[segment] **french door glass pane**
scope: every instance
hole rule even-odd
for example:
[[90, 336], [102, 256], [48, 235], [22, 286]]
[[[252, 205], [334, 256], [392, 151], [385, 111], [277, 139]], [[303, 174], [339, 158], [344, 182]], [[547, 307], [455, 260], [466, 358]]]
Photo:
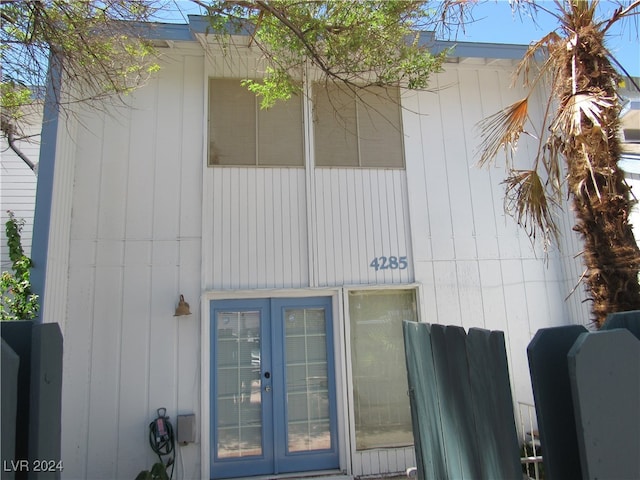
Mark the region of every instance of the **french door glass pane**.
[[417, 321], [415, 290], [370, 290], [370, 291], [349, 291], [350, 332], [357, 450], [405, 446], [413, 443], [412, 429], [402, 327], [402, 320]]
[[289, 452], [295, 452], [331, 449], [327, 353], [326, 321], [324, 308], [308, 308], [306, 309], [285, 309], [285, 337], [287, 420], [287, 444]]
[[217, 344], [215, 348], [217, 359], [217, 390], [216, 394], [217, 410], [217, 429], [218, 435], [217, 454], [218, 458], [231, 458], [262, 455], [262, 411], [260, 355], [260, 313], [255, 312], [218, 312], [216, 321], [217, 335]]

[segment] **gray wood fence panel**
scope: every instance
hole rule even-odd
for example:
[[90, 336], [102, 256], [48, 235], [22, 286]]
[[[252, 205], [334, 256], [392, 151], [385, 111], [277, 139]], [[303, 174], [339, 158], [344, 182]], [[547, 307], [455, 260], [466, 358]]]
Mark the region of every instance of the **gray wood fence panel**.
[[[20, 359], [18, 375], [16, 424], [22, 428], [16, 428], [15, 439], [15, 460], [27, 460], [29, 456], [29, 431], [27, 427], [30, 422], [29, 414], [30, 394], [31, 356], [32, 334], [33, 321], [12, 321], [8, 322], [0, 322], [1, 336], [10, 346]], [[15, 473], [16, 480], [22, 480], [27, 478], [27, 471], [23, 469]]]
[[572, 394], [574, 399], [578, 438], [583, 478], [594, 479], [636, 479], [640, 477], [640, 341], [626, 328], [581, 334], [567, 355]]
[[467, 335], [462, 328], [404, 322], [404, 330], [409, 386], [412, 393], [412, 415], [419, 477], [439, 479], [478, 479], [517, 478], [522, 476], [512, 402], [503, 332], [491, 332], [475, 329]]
[[[452, 388], [453, 379], [449, 377], [447, 355], [443, 327], [436, 325], [431, 325], [429, 339], [432, 349], [439, 409], [438, 413], [442, 427], [442, 431], [446, 470], [446, 478], [463, 478], [462, 469], [459, 458], [460, 450], [457, 433], [458, 427]], [[431, 382], [428, 378], [422, 377], [422, 381]]]
[[463, 329], [459, 327], [447, 327], [440, 325], [431, 325], [430, 332], [430, 337], [433, 354], [440, 407], [443, 434], [448, 478], [477, 478], [473, 471], [472, 463], [478, 461], [477, 453], [471, 447], [475, 439], [475, 433], [473, 413], [471, 406], [469, 397], [464, 398], [463, 388], [469, 389], [469, 377], [466, 365], [467, 361]]
[[634, 336], [640, 340], [640, 310], [633, 311], [612, 313], [608, 315], [604, 325], [602, 326], [601, 330], [609, 330], [619, 328], [623, 328], [629, 330]]
[[447, 356], [448, 369], [445, 373], [450, 380], [451, 404], [457, 423], [457, 431], [452, 433], [456, 435], [459, 444], [458, 457], [463, 478], [475, 479], [481, 478], [479, 469], [482, 457], [479, 450], [478, 437], [476, 430], [476, 417], [474, 409], [475, 400], [472, 394], [467, 347], [467, 336], [465, 330], [458, 326], [446, 326], [444, 330], [444, 344]]
[[10, 467], [7, 472], [4, 467], [15, 459], [15, 443], [17, 408], [18, 380], [18, 374], [20, 361], [19, 357], [7, 343], [2, 338], [1, 347], [1, 406], [1, 457], [3, 461], [3, 468], [2, 479], [12, 480], [16, 476]]
[[577, 444], [576, 428], [573, 401], [570, 384], [567, 357], [568, 353], [579, 336], [587, 331], [583, 326], [571, 325], [539, 330], [528, 345], [527, 352], [541, 443], [544, 450], [545, 475], [551, 480], [561, 480], [581, 477], [580, 455]]
[[[36, 460], [43, 460], [59, 462], [61, 458], [61, 412], [63, 340], [60, 328], [57, 323], [34, 324], [32, 331], [30, 406], [29, 443], [29, 456], [32, 463]], [[40, 472], [31, 472], [30, 479], [60, 479], [61, 471], [57, 467]]]
[[[412, 419], [418, 474], [419, 479], [446, 479], [446, 468], [439, 409], [438, 389], [434, 387], [436, 377], [428, 324], [404, 321], [403, 325], [407, 368], [410, 394]], [[431, 381], [412, 381], [420, 378], [431, 379]]]
[[519, 456], [518, 441], [513, 410], [513, 399], [511, 393], [507, 359], [503, 332], [472, 328], [467, 335], [467, 345], [471, 386], [473, 394], [477, 430], [476, 435], [481, 445], [481, 478], [516, 478], [522, 474]]

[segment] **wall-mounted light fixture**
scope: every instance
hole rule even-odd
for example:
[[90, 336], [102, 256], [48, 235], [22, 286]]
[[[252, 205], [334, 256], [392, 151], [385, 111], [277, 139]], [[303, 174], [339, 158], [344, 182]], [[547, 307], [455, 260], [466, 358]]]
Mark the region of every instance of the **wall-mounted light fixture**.
[[184, 297], [181, 293], [177, 308], [176, 308], [174, 316], [180, 316], [191, 315], [189, 305], [184, 299]]

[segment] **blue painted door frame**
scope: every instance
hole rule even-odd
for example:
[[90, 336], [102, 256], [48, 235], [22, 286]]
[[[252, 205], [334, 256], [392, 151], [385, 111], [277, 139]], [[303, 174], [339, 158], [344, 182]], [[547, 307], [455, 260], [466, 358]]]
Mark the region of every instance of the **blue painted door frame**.
[[[211, 302], [211, 352], [210, 356], [211, 374], [210, 390], [211, 434], [211, 462], [210, 477], [214, 479], [320, 470], [339, 469], [332, 311], [332, 297], [291, 298], [224, 300]], [[313, 380], [322, 384], [321, 394], [311, 391], [308, 382], [304, 383], [305, 392], [297, 392], [292, 376], [304, 368], [308, 379], [313, 365], [298, 366], [290, 357], [288, 370], [287, 350], [292, 348], [290, 342], [303, 341], [305, 345], [314, 338], [324, 339], [326, 354], [326, 379]], [[313, 404], [328, 404], [328, 426], [320, 423], [324, 430], [321, 445], [315, 449], [311, 441], [303, 448], [291, 447], [292, 429], [297, 428], [296, 419], [300, 411], [300, 394], [306, 401], [306, 408], [310, 413]], [[286, 338], [288, 329], [295, 320], [296, 312], [324, 312], [324, 331], [319, 336]], [[252, 418], [243, 424], [239, 420], [236, 444], [244, 446], [246, 438], [251, 437], [251, 446], [231, 453], [225, 448], [224, 426], [229, 419], [229, 411], [240, 417]], [[227, 379], [230, 370], [225, 366], [236, 361], [229, 358], [233, 355], [244, 356], [246, 365], [241, 368], [230, 367], [233, 374], [237, 374], [237, 392], [230, 392]], [[241, 333], [239, 326], [233, 327], [234, 319], [243, 317], [252, 326]], [[313, 426], [313, 421], [307, 421], [309, 431]], [[305, 350], [304, 355], [319, 355], [315, 351], [310, 354]], [[232, 350], [224, 350], [229, 345], [233, 345]], [[243, 408], [244, 403], [246, 414], [240, 413]], [[227, 408], [232, 402], [231, 411]]]

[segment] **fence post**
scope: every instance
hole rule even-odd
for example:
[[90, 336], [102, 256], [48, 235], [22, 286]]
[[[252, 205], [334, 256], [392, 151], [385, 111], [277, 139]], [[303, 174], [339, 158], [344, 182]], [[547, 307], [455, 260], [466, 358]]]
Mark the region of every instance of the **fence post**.
[[640, 340], [640, 310], [634, 310], [636, 311], [619, 312], [608, 314], [605, 323], [600, 330], [609, 330], [619, 328], [623, 328], [629, 330], [634, 336]]
[[541, 443], [543, 451], [545, 474], [551, 480], [561, 480], [573, 478], [581, 478], [580, 457], [577, 442], [574, 408], [570, 385], [567, 355], [577, 338], [587, 331], [583, 326], [572, 325], [540, 329], [528, 345], [527, 352]]
[[[31, 364], [31, 350], [33, 321], [6, 321], [0, 323], [1, 336], [19, 357], [20, 361], [18, 376], [15, 445], [15, 461], [27, 461], [29, 457], [29, 427], [30, 380]], [[28, 470], [21, 467], [14, 472], [16, 480], [27, 480]]]
[[13, 480], [16, 476], [10, 467], [7, 472], [6, 465], [15, 460], [16, 426], [17, 406], [18, 384], [18, 374], [20, 361], [19, 357], [7, 343], [2, 338], [1, 347], [1, 386], [2, 390], [1, 401], [1, 423], [2, 427], [1, 440], [2, 479]]
[[480, 446], [480, 458], [481, 478], [489, 479], [498, 478], [517, 478], [522, 474], [517, 433], [513, 409], [513, 398], [511, 390], [507, 357], [503, 332], [472, 328], [468, 332], [466, 345], [469, 364], [472, 399], [475, 411], [477, 441]]
[[46, 470], [38, 472], [32, 472], [30, 479], [59, 479], [62, 467], [61, 460], [61, 409], [63, 340], [60, 328], [57, 323], [34, 324], [32, 334], [30, 419], [29, 428], [29, 457], [33, 466], [35, 460], [50, 462]]
[[578, 444], [580, 449], [583, 478], [593, 479], [612, 478], [640, 478], [640, 341], [626, 328], [581, 334], [567, 356], [576, 417]]
[[[429, 328], [428, 324], [404, 321], [403, 328], [410, 395], [411, 411], [418, 476], [420, 480], [431, 479], [443, 479], [447, 478], [446, 458], [443, 443], [441, 420], [440, 416], [438, 390], [434, 385], [436, 377], [430, 338]], [[431, 379], [431, 385], [426, 381], [416, 381], [420, 379]]]

